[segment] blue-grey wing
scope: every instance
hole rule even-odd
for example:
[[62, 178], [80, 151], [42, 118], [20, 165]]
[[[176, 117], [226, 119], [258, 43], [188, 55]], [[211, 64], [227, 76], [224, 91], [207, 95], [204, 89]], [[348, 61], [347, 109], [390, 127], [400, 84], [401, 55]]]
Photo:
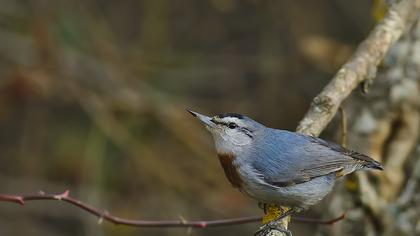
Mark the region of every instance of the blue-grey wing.
[[365, 166], [381, 169], [380, 164], [369, 157], [359, 153], [348, 150], [336, 144], [330, 143], [321, 139], [292, 132], [272, 129], [267, 129], [263, 137], [255, 141], [258, 143], [253, 150], [253, 167], [264, 179], [268, 183], [278, 186], [288, 186], [305, 182], [317, 177], [335, 173], [338, 175], [349, 173]]

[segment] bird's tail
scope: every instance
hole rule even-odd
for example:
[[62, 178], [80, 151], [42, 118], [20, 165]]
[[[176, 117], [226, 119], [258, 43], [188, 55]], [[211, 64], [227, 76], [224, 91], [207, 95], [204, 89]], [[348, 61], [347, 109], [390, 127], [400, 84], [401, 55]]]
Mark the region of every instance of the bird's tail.
[[368, 161], [364, 166], [365, 168], [369, 168], [373, 169], [382, 170], [384, 169], [381, 163], [372, 159], [369, 163]]

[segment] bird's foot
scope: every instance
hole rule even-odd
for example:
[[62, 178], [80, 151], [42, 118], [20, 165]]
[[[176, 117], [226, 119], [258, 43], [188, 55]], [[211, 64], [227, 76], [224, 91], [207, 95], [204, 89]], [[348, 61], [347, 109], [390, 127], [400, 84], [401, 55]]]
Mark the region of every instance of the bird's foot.
[[264, 214], [267, 214], [268, 210], [267, 207], [268, 209], [268, 204], [267, 203], [259, 202], [258, 203], [258, 207], [264, 211]]
[[283, 211], [284, 210], [288, 208], [282, 208], [275, 205], [268, 205], [268, 212], [266, 216], [264, 217], [263, 222], [263, 226], [261, 226], [259, 230], [253, 235], [258, 236], [266, 236], [273, 235], [273, 232], [278, 231], [283, 233], [288, 236], [292, 236], [291, 231], [287, 230], [286, 226], [284, 226], [282, 221], [293, 213], [295, 212], [295, 209], [293, 208]]
[[279, 225], [275, 222], [271, 222], [269, 223], [264, 225], [260, 227], [260, 229], [254, 233], [254, 236], [270, 236], [275, 234], [272, 234], [276, 231], [278, 231], [285, 234], [287, 236], [292, 236], [292, 234], [290, 230], [285, 229]]
[[268, 204], [266, 210], [267, 211], [265, 216], [263, 218], [262, 224], [267, 224], [273, 222], [279, 223], [282, 220], [295, 212], [295, 209], [293, 208], [289, 208], [281, 207], [274, 205], [272, 205]]

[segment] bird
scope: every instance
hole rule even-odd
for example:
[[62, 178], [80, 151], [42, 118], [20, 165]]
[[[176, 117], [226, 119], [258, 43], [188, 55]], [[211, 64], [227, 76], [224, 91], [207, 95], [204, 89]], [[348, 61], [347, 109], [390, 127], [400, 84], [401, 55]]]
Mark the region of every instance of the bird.
[[[312, 136], [290, 131], [270, 128], [244, 115], [233, 113], [225, 113], [210, 117], [188, 109], [189, 113], [198, 119], [213, 136], [216, 152], [227, 179], [234, 188], [263, 204], [274, 204], [291, 208], [281, 218], [287, 215], [307, 209], [321, 201], [327, 194], [331, 192], [337, 179], [358, 170], [365, 169], [383, 170], [381, 163], [363, 154], [345, 148], [340, 145]], [[291, 232], [287, 230], [282, 230], [290, 236]], [[274, 224], [266, 224], [270, 229]]]

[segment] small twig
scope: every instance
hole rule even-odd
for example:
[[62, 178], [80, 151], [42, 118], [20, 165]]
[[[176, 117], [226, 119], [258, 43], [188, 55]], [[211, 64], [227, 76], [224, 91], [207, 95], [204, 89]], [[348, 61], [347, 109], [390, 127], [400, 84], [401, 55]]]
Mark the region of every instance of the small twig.
[[330, 225], [334, 224], [337, 222], [342, 220], [346, 218], [346, 214], [344, 212], [341, 216], [328, 220], [321, 220], [309, 218], [298, 217], [292, 216], [292, 220], [295, 221], [297, 221], [303, 223], [311, 223], [315, 224]]
[[[63, 201], [75, 206], [96, 216], [99, 218], [98, 224], [105, 220], [118, 225], [124, 225], [142, 227], [182, 227], [203, 228], [225, 226], [243, 224], [261, 221], [262, 217], [260, 216], [252, 216], [227, 219], [213, 220], [208, 220], [188, 221], [184, 219], [176, 220], [134, 220], [126, 219], [114, 216], [106, 211], [97, 209], [89, 205], [69, 196], [69, 191], [67, 190], [60, 194], [46, 194], [42, 192], [30, 195], [8, 195], [0, 194], [0, 201], [18, 203], [16, 204], [25, 205], [26, 201], [48, 200]], [[344, 214], [336, 218], [328, 220], [323, 220], [298, 217], [293, 217], [293, 220], [298, 222], [318, 224], [329, 225], [333, 224], [338, 221], [343, 220], [345, 216]]]
[[341, 144], [343, 147], [347, 147], [347, 115], [345, 109], [341, 106], [340, 105], [339, 112], [340, 110], [341, 120]]

